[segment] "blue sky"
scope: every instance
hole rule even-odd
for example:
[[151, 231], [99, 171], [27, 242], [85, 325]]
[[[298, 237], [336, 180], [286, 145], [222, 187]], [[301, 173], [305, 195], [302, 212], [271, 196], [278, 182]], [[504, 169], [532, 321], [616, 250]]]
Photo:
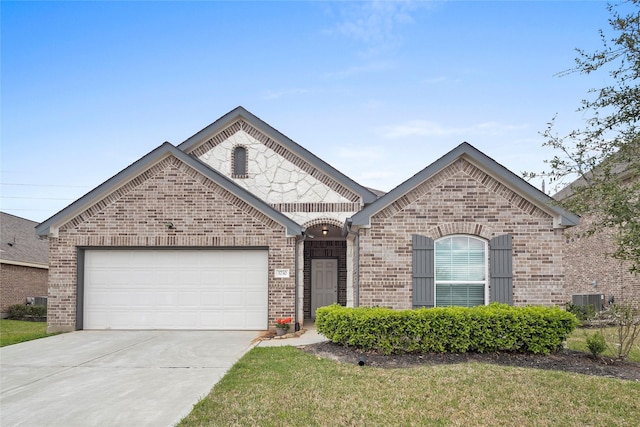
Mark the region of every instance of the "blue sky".
[[607, 74], [554, 76], [573, 65], [576, 46], [591, 51], [601, 47], [598, 29], [608, 30], [606, 2], [513, 1], [265, 2], [21, 2], [1, 1], [1, 141], [0, 210], [41, 222], [167, 140], [177, 145], [239, 104], [364, 186], [388, 191], [465, 140], [514, 172], [542, 170], [551, 152], [540, 147], [544, 140], [539, 134], [556, 113], [559, 133], [582, 126], [585, 116], [575, 112], [588, 89], [610, 83]]

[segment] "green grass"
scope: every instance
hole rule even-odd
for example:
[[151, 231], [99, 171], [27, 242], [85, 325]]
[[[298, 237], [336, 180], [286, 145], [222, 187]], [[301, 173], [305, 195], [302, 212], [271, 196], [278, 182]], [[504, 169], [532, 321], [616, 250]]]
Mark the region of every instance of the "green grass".
[[49, 334], [46, 332], [47, 326], [47, 322], [35, 322], [0, 319], [0, 347], [50, 336], [55, 334]]
[[178, 426], [184, 427], [193, 426], [273, 426], [293, 425], [316, 426], [387, 426], [391, 425], [464, 426], [472, 425], [511, 426], [636, 426], [640, 407], [640, 383], [585, 375], [474, 363], [395, 369], [384, 369], [340, 363], [312, 355], [291, 347], [256, 347], [243, 357]]
[[[586, 344], [586, 337], [600, 331], [598, 328], [577, 328], [569, 337], [567, 340], [567, 345], [569, 349], [586, 352], [588, 353], [589, 351]], [[608, 345], [608, 349], [604, 352], [602, 356], [611, 357], [615, 357], [613, 344], [617, 342], [616, 333], [616, 328], [612, 327], [608, 328], [604, 328], [604, 335]], [[627, 359], [628, 361], [640, 362], [640, 339], [637, 339], [634, 343]]]

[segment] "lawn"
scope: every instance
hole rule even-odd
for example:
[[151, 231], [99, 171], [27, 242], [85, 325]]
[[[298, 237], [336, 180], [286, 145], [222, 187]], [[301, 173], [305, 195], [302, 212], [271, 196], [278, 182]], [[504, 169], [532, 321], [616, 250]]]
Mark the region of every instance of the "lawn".
[[[601, 330], [597, 328], [577, 328], [570, 336], [567, 340], [567, 346], [571, 349], [585, 352], [589, 352], [586, 343], [586, 336], [594, 334]], [[604, 335], [610, 348], [602, 356], [614, 357], [615, 353], [611, 347], [617, 340], [616, 335], [617, 329], [613, 327], [604, 328]], [[640, 362], [640, 340], [636, 340], [629, 354], [627, 360], [631, 361]]]
[[470, 425], [591, 426], [637, 426], [640, 409], [640, 383], [585, 375], [474, 363], [395, 369], [385, 369], [339, 363], [312, 355], [292, 347], [256, 347], [243, 357], [178, 426], [266, 426], [303, 425], [307, 426], [400, 425], [465, 426]]
[[4, 319], [0, 319], [0, 347], [41, 338], [56, 334], [47, 334], [46, 330], [47, 326], [47, 322], [39, 322], [21, 321]]

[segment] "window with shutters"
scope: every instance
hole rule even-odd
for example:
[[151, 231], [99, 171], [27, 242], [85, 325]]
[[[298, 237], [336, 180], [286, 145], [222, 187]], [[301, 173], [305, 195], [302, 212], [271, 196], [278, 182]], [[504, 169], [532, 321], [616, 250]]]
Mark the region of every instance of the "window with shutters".
[[247, 149], [242, 146], [236, 146], [233, 151], [233, 156], [232, 163], [233, 167], [232, 176], [235, 178], [248, 178], [247, 167]]
[[488, 268], [488, 254], [486, 241], [472, 236], [458, 235], [445, 237], [436, 241], [434, 250], [435, 278], [435, 306], [462, 306], [469, 307], [486, 304]]

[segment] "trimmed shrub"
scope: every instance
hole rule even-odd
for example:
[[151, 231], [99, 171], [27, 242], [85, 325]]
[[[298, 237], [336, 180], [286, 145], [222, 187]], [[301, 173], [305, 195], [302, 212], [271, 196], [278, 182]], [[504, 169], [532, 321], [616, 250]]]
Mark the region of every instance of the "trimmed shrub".
[[16, 320], [45, 320], [47, 313], [47, 306], [37, 306], [20, 304], [16, 304], [8, 307], [7, 312], [9, 319]]
[[588, 349], [595, 358], [599, 357], [607, 348], [607, 344], [604, 336], [601, 332], [596, 332], [595, 334], [589, 335], [585, 333], [586, 339], [586, 344]]
[[378, 307], [347, 308], [336, 304], [318, 309], [316, 313], [316, 326], [318, 331], [334, 342], [342, 345], [353, 346], [365, 351], [371, 350], [387, 354], [409, 352], [480, 352], [511, 351], [546, 354], [557, 349], [578, 324], [576, 316], [560, 309], [533, 306], [523, 307], [514, 307], [503, 304], [494, 303], [489, 305], [470, 308], [459, 307], [427, 308], [411, 310], [395, 310]]

